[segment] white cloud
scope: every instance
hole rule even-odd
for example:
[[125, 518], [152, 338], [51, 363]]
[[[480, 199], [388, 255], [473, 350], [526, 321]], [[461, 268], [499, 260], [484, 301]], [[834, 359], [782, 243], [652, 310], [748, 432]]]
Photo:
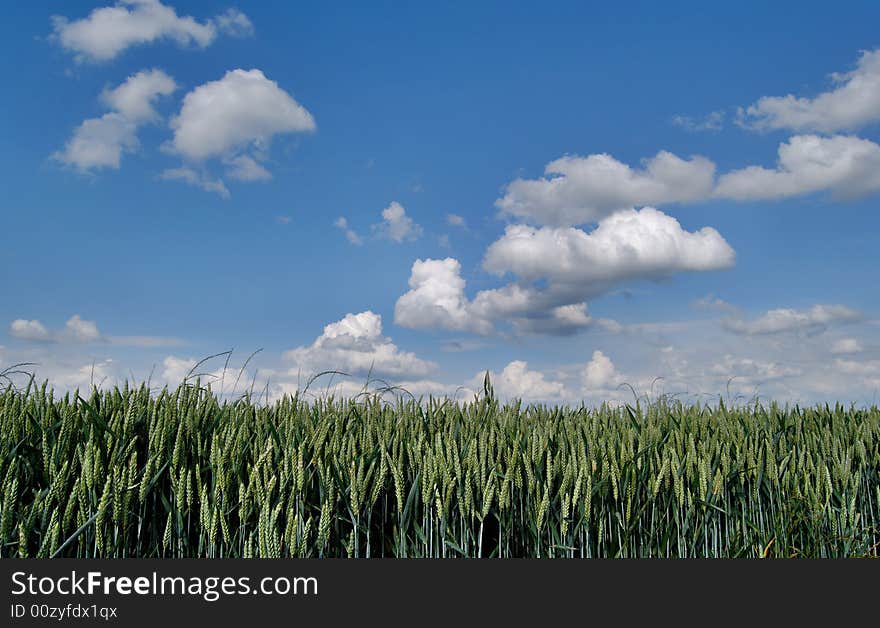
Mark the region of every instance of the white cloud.
[[423, 233], [422, 227], [414, 222], [406, 213], [405, 208], [397, 202], [394, 201], [382, 211], [382, 222], [373, 226], [373, 230], [380, 236], [391, 240], [398, 243], [418, 239]]
[[740, 113], [740, 124], [746, 127], [759, 130], [786, 129], [797, 131], [815, 131], [829, 133], [844, 130], [852, 130], [880, 120], [880, 50], [862, 52], [854, 71], [831, 75], [836, 88], [812, 98], [798, 97], [792, 94], [781, 97], [763, 97]]
[[756, 319], [749, 321], [738, 319], [725, 319], [722, 323], [725, 329], [737, 334], [748, 335], [754, 335], [773, 334], [791, 332], [819, 332], [831, 325], [859, 321], [862, 317], [861, 313], [857, 311], [842, 305], [835, 305], [817, 304], [806, 310], [799, 310], [788, 308], [782, 308], [770, 310]]
[[171, 95], [177, 88], [175, 81], [163, 71], [156, 69], [146, 71], [142, 71], [128, 77], [125, 82], [113, 89], [105, 89], [101, 95], [101, 100], [109, 108], [117, 112], [133, 123], [140, 123], [154, 121], [160, 117], [154, 109], [154, 105], [159, 96]]
[[792, 136], [787, 142], [780, 144], [778, 151], [778, 166], [774, 169], [751, 166], [725, 174], [719, 178], [715, 193], [716, 197], [740, 200], [778, 199], [827, 190], [831, 190], [835, 196], [844, 198], [860, 196], [880, 191], [880, 146], [871, 141], [851, 136], [822, 137], [814, 135]]
[[566, 156], [551, 162], [545, 168], [545, 177], [538, 179], [517, 179], [506, 186], [504, 196], [495, 202], [503, 215], [526, 219], [543, 225], [570, 226], [598, 221], [616, 211], [636, 206], [699, 200], [709, 196], [714, 182], [715, 166], [709, 159], [699, 156], [683, 159], [669, 152], [663, 151], [644, 161], [644, 169], [634, 169], [607, 154], [595, 154], [584, 157]]
[[682, 128], [690, 132], [719, 131], [723, 128], [725, 115], [723, 111], [714, 111], [701, 118], [695, 118], [687, 116], [677, 115], [673, 117], [672, 122], [674, 125]]
[[115, 383], [112, 358], [100, 361], [96, 361], [73, 368], [54, 370], [50, 380], [54, 386], [61, 390], [88, 389], [93, 386], [101, 388], [110, 383]]
[[[499, 373], [489, 371], [490, 380], [497, 396], [503, 399], [522, 399], [526, 401], [544, 401], [552, 403], [561, 403], [571, 397], [563, 383], [547, 379], [544, 373], [528, 369], [528, 365], [526, 361], [517, 360], [510, 363]], [[470, 383], [471, 387], [477, 390], [482, 388], [485, 372], [476, 374]]]
[[457, 227], [466, 228], [466, 223], [465, 219], [461, 216], [453, 213], [446, 213], [446, 221], [448, 225]]
[[75, 129], [72, 137], [65, 145], [64, 149], [53, 154], [53, 158], [69, 166], [74, 166], [83, 172], [104, 168], [119, 169], [123, 152], [132, 153], [140, 146], [136, 134], [136, 126], [117, 113], [110, 112], [101, 117], [85, 120]]
[[[705, 228], [693, 233], [683, 230], [676, 220], [652, 208], [619, 212], [603, 220], [591, 234], [575, 228], [538, 228], [522, 225], [510, 225], [503, 236], [489, 247], [483, 261], [484, 269], [497, 275], [514, 274], [518, 281], [495, 289], [479, 291], [471, 301], [466, 296], [459, 262], [451, 257], [441, 260], [416, 260], [409, 281], [410, 290], [398, 299], [395, 309], [395, 321], [403, 326], [415, 328], [440, 328], [490, 334], [496, 321], [508, 321], [518, 333], [569, 334], [592, 323], [585, 301], [604, 292], [617, 283], [642, 278], [657, 278], [684, 271], [706, 271], [727, 268], [734, 263], [735, 253], [715, 229]], [[543, 282], [547, 285], [539, 289], [529, 283]], [[619, 325], [605, 321], [607, 330]]]
[[62, 330], [55, 331], [47, 329], [39, 320], [31, 320], [17, 319], [11, 323], [9, 332], [11, 336], [25, 340], [33, 341], [85, 343], [98, 341], [103, 339], [95, 322], [82, 319], [79, 314], [74, 314], [66, 323]]
[[841, 338], [833, 343], [831, 347], [831, 352], [835, 354], [853, 354], [862, 352], [864, 349], [859, 341], [854, 338]]
[[10, 325], [9, 332], [10, 336], [27, 341], [75, 344], [102, 342], [118, 346], [149, 348], [167, 346], [178, 346], [186, 344], [184, 340], [174, 337], [133, 335], [127, 336], [105, 336], [99, 330], [95, 321], [85, 320], [79, 314], [75, 314], [66, 321], [62, 329], [50, 330], [39, 320], [16, 319]]
[[307, 376], [322, 370], [338, 370], [354, 375], [364, 375], [371, 372], [375, 375], [421, 377], [437, 368], [434, 363], [418, 358], [414, 353], [402, 351], [386, 337], [382, 335], [382, 317], [369, 310], [358, 314], [348, 314], [339, 321], [326, 325], [322, 334], [309, 346], [301, 346], [284, 353], [284, 359], [294, 364], [293, 372], [301, 372]]
[[76, 342], [93, 342], [101, 339], [101, 335], [94, 321], [84, 320], [76, 313], [66, 322], [62, 337]]
[[491, 322], [475, 317], [471, 311], [470, 304], [464, 294], [465, 280], [460, 276], [461, 265], [454, 257], [441, 260], [437, 259], [416, 260], [413, 264], [409, 281], [410, 290], [398, 299], [395, 306], [395, 323], [409, 328], [440, 328], [490, 334], [492, 328]]
[[171, 126], [174, 131], [171, 149], [186, 158], [197, 161], [215, 157], [229, 157], [239, 151], [254, 148], [264, 149], [276, 134], [312, 131], [316, 128], [312, 115], [274, 81], [269, 79], [258, 69], [247, 70], [238, 69], [227, 72], [222, 79], [205, 83], [190, 91], [184, 98], [180, 113], [172, 119]]
[[218, 194], [222, 199], [230, 199], [230, 194], [224, 183], [221, 179], [211, 179], [208, 175], [198, 172], [189, 166], [163, 170], [159, 177], [161, 180], [180, 181], [207, 191]]
[[714, 310], [724, 312], [738, 316], [740, 312], [739, 308], [713, 294], [709, 294], [694, 301], [693, 306], [701, 309], [710, 310]]
[[139, 146], [137, 131], [141, 125], [158, 120], [159, 116], [153, 107], [158, 97], [170, 95], [176, 88], [175, 81], [161, 70], [154, 69], [130, 75], [125, 82], [113, 89], [106, 89], [101, 95], [102, 102], [113, 110], [98, 118], [87, 119], [77, 127], [63, 149], [53, 154], [53, 158], [67, 165], [76, 167], [82, 172], [88, 172], [102, 168], [118, 169], [121, 164], [122, 154], [136, 151]]
[[224, 161], [227, 167], [226, 174], [229, 178], [240, 181], [247, 182], [266, 181], [272, 179], [272, 174], [252, 157], [247, 155], [239, 155]]
[[716, 230], [706, 227], [694, 232], [685, 231], [675, 219], [653, 208], [647, 207], [640, 210], [621, 211], [603, 219], [591, 234], [575, 228], [536, 228], [524, 225], [509, 225], [503, 236], [488, 248], [482, 265], [486, 270], [499, 276], [509, 272], [526, 281], [542, 279], [571, 286], [581, 295], [593, 295], [605, 290], [610, 284], [630, 279], [659, 277], [682, 271], [706, 271], [728, 268], [734, 264], [735, 252]]
[[98, 62], [113, 59], [129, 47], [147, 44], [162, 40], [171, 40], [181, 46], [193, 46], [204, 48], [213, 42], [219, 31], [235, 36], [250, 35], [254, 30], [248, 18], [238, 10], [230, 9], [215, 18], [200, 22], [189, 16], [178, 16], [174, 8], [163, 4], [158, 0], [119, 0], [115, 6], [94, 9], [87, 17], [72, 21], [62, 16], [53, 16], [52, 21], [53, 28], [52, 39], [74, 55], [77, 62], [89, 61]]
[[214, 17], [212, 21], [216, 26], [218, 31], [234, 37], [245, 37], [253, 35], [254, 31], [254, 26], [248, 17], [240, 11], [234, 8], [229, 8], [225, 12]]
[[607, 390], [614, 387], [620, 383], [621, 377], [611, 360], [600, 350], [595, 350], [592, 355], [591, 361], [587, 363], [582, 374], [583, 385], [585, 393]]
[[349, 243], [357, 246], [361, 245], [363, 241], [359, 234], [356, 233], [349, 225], [346, 217], [338, 217], [334, 222], [335, 227], [343, 231]]
[[50, 333], [44, 325], [39, 320], [34, 320], [16, 319], [10, 324], [9, 335], [19, 339], [31, 341], [50, 341], [52, 338]]
[[161, 376], [171, 387], [182, 382], [197, 364], [197, 360], [190, 358], [182, 358], [175, 356], [167, 356], [163, 361], [163, 368]]

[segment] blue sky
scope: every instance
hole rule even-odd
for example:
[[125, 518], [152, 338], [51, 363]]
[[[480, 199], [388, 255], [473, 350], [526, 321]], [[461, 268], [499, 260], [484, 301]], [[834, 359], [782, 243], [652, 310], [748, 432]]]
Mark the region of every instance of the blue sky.
[[[502, 395], [539, 401], [620, 399], [630, 394], [622, 384], [703, 399], [729, 394], [805, 402], [835, 400], [872, 403], [880, 389], [880, 293], [877, 289], [880, 175], [880, 8], [874, 3], [741, 3], [726, 7], [689, 3], [588, 7], [584, 3], [372, 4], [104, 1], [15, 4], [0, 27], [6, 53], [0, 59], [8, 86], [0, 105], [1, 121], [0, 370], [21, 361], [61, 389], [153, 376], [154, 383], [176, 383], [203, 356], [234, 348], [232, 366], [262, 348], [247, 370], [274, 397], [295, 391], [310, 374], [331, 367], [347, 372], [338, 392], [359, 390], [369, 373], [419, 393], [450, 394], [476, 386], [478, 373], [490, 370]], [[202, 369], [215, 375], [224, 363], [216, 359]]]

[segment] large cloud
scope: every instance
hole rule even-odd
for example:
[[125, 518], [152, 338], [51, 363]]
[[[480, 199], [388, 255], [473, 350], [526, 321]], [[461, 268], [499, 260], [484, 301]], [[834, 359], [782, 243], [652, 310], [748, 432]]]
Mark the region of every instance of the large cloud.
[[398, 299], [395, 310], [395, 321], [404, 326], [416, 328], [440, 328], [490, 333], [496, 321], [508, 321], [520, 333], [569, 333], [592, 323], [584, 301], [601, 293], [619, 283], [636, 279], [663, 277], [676, 272], [717, 270], [730, 267], [735, 261], [735, 252], [718, 232], [708, 227], [689, 233], [674, 219], [653, 208], [619, 212], [601, 221], [591, 234], [575, 228], [536, 228], [524, 225], [510, 225], [502, 237], [487, 249], [483, 264], [485, 270], [500, 276], [511, 273], [518, 281], [499, 288], [479, 291], [471, 301], [467, 298], [459, 262], [452, 258], [441, 260], [416, 260], [409, 281], [410, 290]]
[[185, 96], [180, 113], [170, 121], [175, 133], [171, 144], [175, 151], [188, 159], [199, 160], [222, 156], [254, 146], [265, 147], [276, 134], [315, 130], [315, 122], [311, 114], [290, 95], [258, 69], [247, 70], [237, 69], [228, 72], [219, 80], [208, 82], [194, 89]]
[[839, 197], [856, 197], [880, 191], [880, 146], [868, 140], [850, 136], [821, 137], [814, 135], [802, 135], [793, 137], [778, 147], [778, 166], [774, 170], [754, 165], [720, 176], [715, 193], [717, 197], [743, 200], [776, 199], [829, 190]]
[[452, 330], [473, 331], [479, 333], [489, 333], [493, 327], [490, 322], [476, 317], [471, 311], [471, 306], [464, 293], [465, 281], [461, 276], [461, 267], [459, 261], [453, 258], [416, 260], [412, 267], [409, 283], [410, 290], [398, 299], [395, 306], [395, 323], [409, 328], [443, 328]]
[[701, 156], [683, 159], [667, 151], [662, 151], [646, 161], [643, 169], [634, 169], [606, 154], [595, 154], [584, 157], [566, 156], [551, 162], [545, 168], [546, 177], [535, 179], [517, 179], [506, 186], [504, 196], [496, 201], [496, 206], [506, 215], [546, 225], [561, 226], [578, 225], [597, 221], [618, 210], [639, 206], [698, 200], [709, 196], [713, 187], [715, 164]]
[[576, 285], [586, 297], [601, 291], [611, 284], [633, 278], [658, 277], [681, 271], [704, 271], [729, 268], [735, 260], [734, 250], [715, 229], [705, 227], [695, 232], [688, 232], [673, 218], [653, 208], [647, 207], [640, 210], [629, 210], [616, 213], [602, 220], [591, 234], [577, 228], [536, 228], [524, 225], [509, 225], [503, 236], [488, 248], [483, 265], [486, 270], [497, 275], [512, 273], [522, 280], [531, 281], [546, 279], [554, 283]]
[[139, 72], [128, 77], [125, 82], [113, 89], [107, 89], [101, 95], [101, 101], [112, 110], [99, 118], [87, 119], [77, 127], [63, 149], [52, 156], [57, 160], [85, 172], [106, 168], [117, 169], [121, 166], [122, 153], [133, 152], [139, 147], [137, 131], [143, 124], [157, 121], [160, 117], [153, 106], [159, 97], [170, 95], [176, 88], [175, 81], [161, 70], [154, 69]]
[[182, 46], [190, 45], [203, 48], [211, 44], [221, 31], [234, 36], [243, 36], [252, 33], [253, 27], [247, 16], [235, 9], [230, 9], [212, 19], [201, 22], [190, 16], [178, 16], [174, 8], [163, 4], [158, 0], [119, 0], [115, 6], [94, 9], [87, 17], [72, 21], [63, 16], [52, 16], [53, 30], [52, 38], [64, 48], [74, 54], [77, 61], [106, 61], [112, 59], [131, 46], [147, 44], [160, 40], [171, 40]]
[[366, 374], [415, 377], [421, 377], [437, 368], [434, 363], [420, 359], [414, 353], [402, 351], [386, 337], [382, 335], [382, 317], [369, 310], [356, 314], [348, 314], [339, 321], [326, 325], [322, 334], [309, 346], [301, 346], [284, 353], [284, 359], [294, 364], [292, 371], [300, 372], [307, 377], [322, 370], [338, 370], [354, 375]]
[[506, 186], [504, 195], [495, 202], [502, 214], [533, 224], [556, 227], [576, 226], [599, 221], [616, 212], [645, 205], [699, 201], [715, 198], [738, 200], [772, 200], [831, 190], [836, 197], [857, 197], [880, 191], [880, 146], [872, 141], [846, 135], [827, 137], [815, 135], [795, 135], [778, 146], [778, 165], [774, 169], [752, 165], [716, 176], [714, 163], [699, 155], [686, 160], [665, 151], [646, 161], [644, 169], [636, 170], [607, 154], [596, 154], [585, 157], [567, 156], [547, 164], [545, 177], [534, 179], [517, 179]]
[[744, 126], [760, 130], [777, 129], [789, 129], [800, 132], [813, 131], [829, 133], [844, 130], [852, 130], [880, 120], [880, 50], [863, 52], [854, 71], [831, 75], [836, 87], [813, 98], [798, 97], [791, 94], [780, 97], [763, 97], [740, 113], [740, 123]]
[[770, 310], [753, 320], [749, 321], [733, 318], [723, 320], [723, 325], [729, 332], [745, 335], [754, 335], [773, 334], [791, 332], [819, 332], [831, 325], [859, 321], [862, 317], [861, 313], [843, 305], [835, 304], [817, 304], [806, 310], [800, 310], [789, 308], [782, 308]]
[[[180, 112], [170, 122], [175, 134], [167, 146], [168, 150], [203, 168], [207, 159], [219, 159], [225, 166], [227, 176], [238, 181], [249, 182], [269, 180], [272, 175], [263, 163], [272, 139], [275, 135], [313, 131], [316, 127], [313, 116], [288, 93], [258, 69], [247, 70], [238, 69], [227, 72], [220, 80], [208, 82], [195, 88], [184, 97]], [[188, 166], [167, 171], [165, 178], [175, 178], [222, 194], [225, 187], [222, 180], [213, 180], [209, 175], [198, 173], [194, 168]]]

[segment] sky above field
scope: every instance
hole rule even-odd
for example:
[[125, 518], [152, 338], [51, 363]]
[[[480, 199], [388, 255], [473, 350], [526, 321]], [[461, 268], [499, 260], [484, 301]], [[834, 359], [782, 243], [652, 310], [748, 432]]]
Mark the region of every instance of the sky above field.
[[413, 393], [469, 397], [489, 370], [497, 393], [537, 402], [628, 401], [636, 394], [672, 394], [687, 400], [748, 399], [874, 403], [880, 392], [880, 47], [878, 3], [584, 3], [328, 3], [103, 0], [10, 4], [0, 25], [6, 86], [0, 105], [0, 370], [20, 385], [24, 369], [64, 390], [135, 380], [174, 385], [193, 372], [228, 394], [251, 388], [272, 399], [302, 389], [315, 372], [341, 371], [313, 382], [310, 393], [398, 385]]

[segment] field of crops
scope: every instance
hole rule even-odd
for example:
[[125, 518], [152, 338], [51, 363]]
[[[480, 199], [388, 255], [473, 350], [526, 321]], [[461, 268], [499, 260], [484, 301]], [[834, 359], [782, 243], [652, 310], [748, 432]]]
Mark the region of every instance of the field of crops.
[[665, 400], [619, 408], [562, 408], [498, 404], [488, 383], [483, 395], [469, 403], [360, 397], [352, 400], [285, 400], [266, 406], [244, 399], [224, 403], [198, 385], [153, 394], [144, 386], [56, 398], [44, 387], [0, 391], [0, 552], [1, 556], [136, 557], [791, 557], [877, 556], [880, 539], [880, 408], [809, 408], [699, 406]]

